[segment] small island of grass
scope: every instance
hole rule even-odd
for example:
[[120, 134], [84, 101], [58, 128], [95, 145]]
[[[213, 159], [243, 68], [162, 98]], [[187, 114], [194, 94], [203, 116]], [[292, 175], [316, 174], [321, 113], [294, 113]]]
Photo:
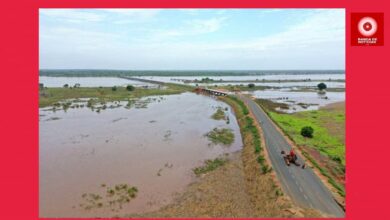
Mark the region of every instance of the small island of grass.
[[206, 135], [210, 141], [214, 144], [216, 144], [231, 145], [234, 141], [234, 135], [231, 129], [223, 128], [214, 128], [213, 130], [206, 134]]

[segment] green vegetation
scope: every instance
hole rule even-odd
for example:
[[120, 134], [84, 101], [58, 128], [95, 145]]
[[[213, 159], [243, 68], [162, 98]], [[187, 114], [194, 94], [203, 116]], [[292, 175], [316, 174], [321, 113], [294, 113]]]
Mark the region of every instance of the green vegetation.
[[134, 91], [135, 89], [135, 87], [131, 85], [127, 85], [126, 90], [129, 91]]
[[234, 141], [234, 135], [231, 129], [223, 128], [214, 128], [213, 130], [206, 134], [206, 135], [210, 141], [214, 144], [216, 144], [231, 145]]
[[260, 105], [266, 109], [266, 110], [271, 111], [277, 112], [277, 108], [286, 110], [290, 108], [289, 107], [288, 104], [284, 103], [273, 102], [273, 101], [266, 99], [257, 99], [254, 101]]
[[199, 167], [194, 168], [193, 171], [197, 176], [214, 170], [221, 166], [222, 166], [229, 160], [222, 158], [217, 158], [213, 160], [206, 160], [204, 165]]
[[[229, 102], [227, 103], [233, 104], [231, 101], [234, 101], [234, 104], [235, 104], [239, 105], [240, 109], [240, 113], [242, 113], [244, 115], [248, 115], [249, 113], [249, 111], [247, 107], [242, 100], [239, 99], [235, 96], [228, 96], [229, 100], [232, 100]], [[225, 101], [227, 101], [226, 99]]]
[[254, 88], [255, 86], [255, 84], [251, 83], [249, 85], [248, 83], [248, 88]]
[[[341, 114], [333, 111], [317, 110], [319, 111], [308, 111], [291, 114], [281, 114], [274, 112], [269, 112], [270, 117], [288, 134], [297, 145], [302, 145], [312, 147], [336, 161], [340, 161], [341, 165], [345, 165], [345, 145], [341, 136], [333, 135], [327, 126], [330, 121], [341, 126], [345, 121], [345, 114]], [[316, 135], [308, 139], [301, 135], [301, 128], [308, 126], [315, 130]]]
[[320, 91], [325, 90], [327, 87], [325, 83], [319, 83], [317, 86]]
[[220, 98], [229, 104], [235, 109], [236, 117], [240, 126], [241, 133], [243, 140], [245, 146], [253, 147], [253, 150], [257, 161], [260, 165], [260, 168], [263, 174], [269, 173], [272, 169], [267, 163], [264, 157], [263, 153], [263, 149], [261, 145], [261, 139], [259, 130], [256, 126], [253, 119], [249, 114], [249, 110], [243, 101], [235, 96], [229, 96]]
[[309, 126], [304, 126], [306, 127], [302, 127], [301, 131], [301, 135], [304, 137], [311, 138], [313, 137], [314, 130], [313, 128]]
[[[59, 102], [62, 102], [69, 99], [92, 98], [96, 102], [122, 101], [126, 101], [130, 99], [138, 98], [146, 96], [179, 94], [184, 91], [188, 91], [189, 87], [175, 86], [169, 86], [164, 89], [152, 89], [136, 88], [132, 91], [128, 91], [125, 87], [117, 87], [115, 91], [111, 87], [89, 88], [82, 87], [80, 88], [46, 88], [40, 91], [39, 107], [43, 107], [52, 106]], [[92, 105], [94, 103], [88, 103], [88, 105]]]
[[200, 81], [196, 79], [195, 78], [194, 82], [206, 83], [210, 83], [214, 82], [214, 80], [208, 77], [204, 78], [203, 77]]
[[225, 118], [225, 114], [222, 108], [220, 107], [219, 106], [217, 110], [212, 116], [212, 118], [216, 120], [224, 120]]
[[138, 191], [137, 187], [132, 186], [132, 187], [127, 184], [118, 184], [112, 187], [107, 187], [106, 184], [101, 184], [101, 188], [106, 189], [105, 196], [95, 193], [83, 193], [81, 197], [83, 202], [79, 206], [85, 210], [89, 210], [99, 208], [105, 207], [109, 207], [113, 211], [117, 211], [122, 208], [124, 204], [128, 203], [137, 196]]

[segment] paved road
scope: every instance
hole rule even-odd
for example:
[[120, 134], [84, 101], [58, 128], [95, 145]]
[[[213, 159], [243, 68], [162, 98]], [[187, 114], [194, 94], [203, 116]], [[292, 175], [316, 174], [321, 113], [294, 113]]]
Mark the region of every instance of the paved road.
[[[303, 207], [312, 208], [317, 209], [326, 214], [336, 217], [344, 217], [345, 215], [344, 211], [340, 208], [332, 196], [331, 193], [309, 167], [303, 168], [293, 165], [289, 166], [286, 166], [281, 154], [282, 149], [288, 153], [291, 147], [283, 136], [275, 127], [271, 120], [261, 108], [252, 100], [250, 98], [241, 96], [241, 97], [248, 105], [258, 121], [263, 130], [266, 146], [274, 169], [281, 183], [284, 190], [292, 199], [295, 203]], [[302, 161], [301, 158], [298, 157], [298, 161]]]

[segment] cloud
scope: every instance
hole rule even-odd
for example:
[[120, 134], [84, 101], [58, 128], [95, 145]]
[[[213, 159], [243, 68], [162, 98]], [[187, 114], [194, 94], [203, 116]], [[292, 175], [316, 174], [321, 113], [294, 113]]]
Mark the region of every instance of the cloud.
[[113, 20], [113, 23], [116, 24], [137, 23], [135, 22], [146, 22], [151, 20], [157, 16], [161, 10], [162, 9], [120, 9], [115, 8], [111, 9], [99, 9], [96, 11], [107, 13], [110, 15]]
[[[172, 17], [160, 17], [168, 14], [160, 14], [160, 10], [150, 11], [146, 9], [123, 10], [99, 9], [96, 13], [109, 20], [105, 25], [98, 28], [93, 25], [78, 26], [46, 25], [40, 25], [40, 68], [93, 68], [144, 69], [325, 69], [344, 68], [345, 54], [345, 10], [306, 10], [283, 13], [279, 16], [292, 16], [299, 15], [293, 21], [276, 32], [262, 28], [273, 28], [266, 26], [257, 26], [256, 21], [249, 26], [258, 29], [250, 34], [240, 33], [234, 36], [236, 22], [229, 22], [236, 17], [229, 14], [229, 16], [208, 13], [185, 17], [181, 12], [181, 20], [172, 20]], [[134, 22], [137, 18], [141, 21], [158, 21], [147, 25], [142, 24], [115, 26], [111, 24], [121, 21]], [[51, 14], [52, 18], [67, 17], [57, 11], [57, 15]], [[216, 33], [215, 37], [209, 38], [211, 33]], [[272, 21], [271, 17], [265, 17], [268, 21]], [[90, 21], [97, 20], [91, 16]], [[244, 23], [245, 17], [240, 17]]]
[[105, 17], [104, 15], [92, 12], [88, 12], [84, 10], [76, 9], [40, 9], [39, 11], [40, 15], [41, 15], [68, 22], [76, 23], [83, 22], [95, 22], [102, 21]]
[[115, 24], [121, 24], [139, 22], [143, 22], [148, 21], [155, 17], [161, 10], [159, 9], [119, 9], [113, 8], [111, 9], [95, 9], [91, 10], [85, 9], [40, 9], [40, 15], [46, 16], [54, 19], [62, 21], [75, 23], [88, 22], [99, 22], [106, 21], [111, 22]]
[[187, 21], [185, 21], [183, 26], [179, 28], [173, 29], [156, 30], [152, 31], [154, 32], [152, 39], [157, 40], [163, 40], [167, 38], [187, 36], [191, 36], [211, 33], [220, 30], [220, 28], [222, 28], [227, 17], [213, 17], [215, 18], [205, 19], [195, 19]]

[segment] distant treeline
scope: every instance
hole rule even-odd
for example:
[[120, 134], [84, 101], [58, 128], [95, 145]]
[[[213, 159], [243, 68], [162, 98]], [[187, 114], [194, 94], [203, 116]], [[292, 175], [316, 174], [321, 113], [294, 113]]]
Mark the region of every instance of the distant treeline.
[[293, 75], [302, 74], [343, 74], [346, 72], [343, 70], [198, 70], [179, 71], [174, 70], [170, 71], [168, 70], [164, 71], [150, 70], [85, 70], [50, 70], [46, 69], [38, 71], [40, 76], [65, 76], [82, 77], [95, 76], [99, 77], [108, 76], [227, 76], [260, 75], [268, 75], [289, 74]]

